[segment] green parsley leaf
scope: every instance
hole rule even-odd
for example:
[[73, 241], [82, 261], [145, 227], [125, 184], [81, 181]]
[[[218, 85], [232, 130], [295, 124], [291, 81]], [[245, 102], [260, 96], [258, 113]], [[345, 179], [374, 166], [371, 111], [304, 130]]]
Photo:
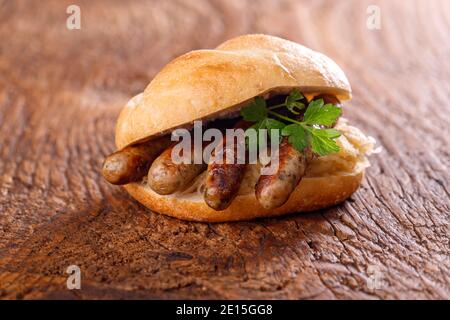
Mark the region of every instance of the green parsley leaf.
[[289, 96], [285, 98], [285, 104], [288, 110], [294, 114], [300, 114], [300, 112], [296, 111], [295, 108], [301, 110], [305, 108], [304, 104], [298, 101], [299, 100], [303, 99], [303, 95], [297, 90], [299, 89], [293, 89]]
[[[248, 106], [241, 109], [241, 114], [244, 120], [255, 123], [246, 131], [247, 137], [247, 144], [250, 149], [262, 144], [262, 139], [267, 139], [267, 136], [260, 137], [259, 130], [267, 128], [269, 136], [278, 130], [281, 130], [281, 136], [287, 136], [290, 144], [300, 151], [310, 146], [315, 153], [322, 156], [332, 153], [338, 152], [340, 149], [335, 140], [341, 135], [336, 129], [319, 128], [315, 126], [330, 126], [335, 123], [337, 119], [341, 114], [341, 109], [332, 104], [324, 104], [323, 99], [314, 100], [310, 102], [304, 116], [303, 121], [291, 118], [282, 114], [277, 114], [267, 107], [266, 101], [261, 97], [256, 97]], [[302, 94], [295, 88], [286, 99], [284, 103], [274, 107], [285, 107], [294, 114], [300, 114], [299, 110], [305, 109], [305, 105], [301, 101], [303, 98]], [[279, 117], [292, 124], [286, 125], [284, 122], [268, 117], [272, 115]], [[256, 136], [249, 134], [248, 130], [256, 130]], [[249, 142], [256, 139], [256, 141]]]
[[240, 112], [244, 120], [249, 121], [263, 121], [266, 117], [267, 119], [267, 112], [266, 101], [261, 97], [256, 97], [252, 103], [248, 106], [241, 109]]
[[319, 99], [311, 102], [308, 107], [304, 115], [304, 123], [308, 125], [322, 125], [329, 126], [336, 122], [337, 118], [342, 114], [342, 109], [332, 104], [328, 104], [324, 105], [323, 99]]
[[287, 105], [286, 104], [287, 109], [294, 114], [300, 114], [300, 112], [295, 110], [295, 108], [301, 110], [305, 108], [305, 105], [303, 103], [299, 102], [293, 102]]
[[341, 135], [340, 132], [334, 129], [324, 129], [308, 128], [308, 130], [311, 135], [311, 144], [313, 152], [318, 153], [321, 157], [329, 154], [338, 152], [340, 149], [335, 140], [333, 140], [337, 138]]
[[265, 122], [266, 129], [267, 129], [270, 136], [272, 137], [272, 136], [278, 129], [280, 140], [281, 138], [281, 130], [286, 126], [283, 122], [270, 118], [266, 118], [266, 124]]
[[279, 130], [285, 127], [285, 124], [282, 122], [275, 119], [270, 118], [266, 118], [262, 120], [257, 122], [254, 124], [249, 128], [257, 130], [262, 129], [275, 130], [275, 129]]
[[283, 128], [282, 133], [283, 136], [288, 136], [288, 140], [291, 145], [295, 148], [300, 151], [304, 150], [309, 145], [310, 135], [309, 133], [302, 125], [298, 124], [291, 124]]
[[286, 125], [282, 122], [275, 119], [269, 118], [265, 118], [264, 120], [256, 122], [256, 123], [247, 129], [247, 130], [252, 129], [256, 130], [258, 135], [258, 144], [260, 141], [259, 132], [257, 132], [261, 129], [267, 129], [268, 134], [271, 135], [273, 134], [273, 131], [283, 129]]
[[304, 98], [303, 96], [298, 89], [294, 88], [286, 99], [286, 104], [290, 104], [288, 103], [296, 101], [303, 99]]
[[266, 118], [265, 121], [265, 128], [269, 130], [274, 129], [279, 129], [277, 130], [283, 129], [286, 125], [282, 122], [275, 119], [270, 118]]
[[321, 129], [320, 131], [324, 132], [324, 135], [331, 139], [335, 139], [341, 136], [341, 132], [335, 129], [330, 128], [328, 129]]
[[[267, 129], [269, 136], [273, 134], [273, 130], [281, 130], [285, 125], [285, 124], [277, 120], [269, 118], [266, 118], [257, 122], [250, 127], [245, 131], [247, 137], [246, 142], [248, 148], [250, 152], [256, 151], [255, 147], [258, 145], [262, 145], [263, 143], [262, 139], [266, 139], [268, 137], [260, 136], [259, 131], [261, 129]], [[256, 137], [250, 134], [251, 129], [256, 131]]]

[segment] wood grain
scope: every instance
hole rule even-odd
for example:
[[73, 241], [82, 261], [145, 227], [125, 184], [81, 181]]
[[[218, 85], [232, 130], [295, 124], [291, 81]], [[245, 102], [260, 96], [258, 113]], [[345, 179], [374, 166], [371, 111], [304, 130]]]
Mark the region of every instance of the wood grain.
[[[180, 298], [345, 299], [450, 299], [450, 200], [450, 138], [450, 85], [450, 1], [380, 1], [284, 1], [174, 0], [170, 1], [75, 1], [81, 7], [82, 21], [81, 30], [67, 30], [65, 26], [67, 1], [0, 1], [0, 185], [0, 298]], [[141, 91], [162, 66], [175, 57], [192, 49], [211, 48], [230, 37], [256, 32], [273, 34], [291, 39], [329, 55], [345, 70], [353, 87], [355, 99], [345, 107], [345, 116], [379, 141], [384, 152], [373, 157], [363, 185], [351, 199], [342, 205], [319, 212], [243, 223], [207, 224], [184, 222], [150, 212], [134, 201], [121, 189], [107, 184], [99, 174], [102, 158], [113, 150], [113, 128], [118, 112], [128, 98]], [[73, 264], [80, 266], [82, 273], [82, 290], [66, 290], [66, 268]], [[366, 29], [366, 8], [370, 3], [381, 7], [381, 30]], [[368, 285], [374, 279], [373, 270], [378, 271], [379, 289]]]

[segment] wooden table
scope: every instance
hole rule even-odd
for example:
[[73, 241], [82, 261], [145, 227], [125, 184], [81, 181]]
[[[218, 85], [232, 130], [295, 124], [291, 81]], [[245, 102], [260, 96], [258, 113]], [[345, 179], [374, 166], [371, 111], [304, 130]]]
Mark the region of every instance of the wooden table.
[[[401, 298], [450, 299], [450, 265], [449, 250], [450, 222], [450, 131], [450, 1], [377, 1], [228, 1], [78, 1], [81, 11], [81, 30], [68, 30], [66, 8], [72, 1], [0, 1], [0, 178], [0, 298], [179, 298], [396, 299]], [[345, 109], [345, 116], [378, 140], [384, 151], [374, 157], [362, 186], [345, 204], [319, 212], [243, 223], [206, 224], [185, 222], [150, 212], [127, 195], [124, 190], [107, 184], [99, 173], [103, 157], [114, 149], [113, 130], [118, 112], [128, 99], [142, 90], [159, 70], [174, 57], [193, 49], [212, 48], [228, 38], [244, 33], [267, 33], [291, 39], [329, 55], [344, 69], [354, 89], [354, 98]], [[66, 268], [77, 264], [81, 270], [81, 290], [68, 290]], [[381, 11], [381, 29], [367, 29], [368, 4], [376, 4]]]

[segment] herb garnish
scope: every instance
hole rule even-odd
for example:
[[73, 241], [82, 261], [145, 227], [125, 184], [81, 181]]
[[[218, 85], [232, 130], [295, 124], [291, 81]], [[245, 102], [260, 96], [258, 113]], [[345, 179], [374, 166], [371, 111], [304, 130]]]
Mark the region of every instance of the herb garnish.
[[240, 113], [244, 120], [251, 122], [256, 122], [248, 129], [267, 129], [270, 134], [274, 130], [281, 130], [281, 136], [287, 136], [290, 144], [299, 151], [301, 151], [310, 146], [314, 152], [321, 156], [333, 153], [338, 152], [340, 149], [335, 140], [341, 135], [339, 131], [331, 128], [324, 128], [321, 126], [331, 126], [338, 118], [342, 114], [342, 109], [332, 104], [324, 104], [323, 98], [311, 101], [305, 111], [301, 122], [295, 118], [278, 113], [273, 110], [285, 107], [294, 115], [299, 115], [302, 110], [307, 106], [300, 101], [305, 97], [295, 88], [283, 103], [272, 106], [268, 106], [265, 100], [261, 97], [256, 97], [250, 105], [241, 109]]

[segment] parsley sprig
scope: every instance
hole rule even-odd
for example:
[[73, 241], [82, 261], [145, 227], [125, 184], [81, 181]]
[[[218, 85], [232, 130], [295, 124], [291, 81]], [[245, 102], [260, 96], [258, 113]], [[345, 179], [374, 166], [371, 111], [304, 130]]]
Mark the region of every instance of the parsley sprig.
[[[268, 106], [265, 100], [261, 97], [256, 97], [251, 104], [241, 109], [240, 113], [244, 120], [251, 122], [256, 122], [248, 129], [267, 129], [269, 133], [273, 133], [273, 130], [281, 130], [281, 136], [287, 136], [290, 144], [300, 151], [310, 146], [314, 152], [321, 156], [338, 152], [340, 149], [335, 140], [342, 134], [337, 130], [323, 127], [331, 126], [338, 118], [341, 114], [341, 109], [335, 105], [331, 104], [325, 104], [323, 99], [312, 100], [307, 107], [301, 101], [304, 97], [296, 88], [286, 98], [284, 102], [273, 106]], [[292, 117], [273, 111], [283, 107], [288, 109], [293, 116]], [[297, 116], [301, 114], [301, 111], [304, 111], [303, 119], [300, 121]]]

